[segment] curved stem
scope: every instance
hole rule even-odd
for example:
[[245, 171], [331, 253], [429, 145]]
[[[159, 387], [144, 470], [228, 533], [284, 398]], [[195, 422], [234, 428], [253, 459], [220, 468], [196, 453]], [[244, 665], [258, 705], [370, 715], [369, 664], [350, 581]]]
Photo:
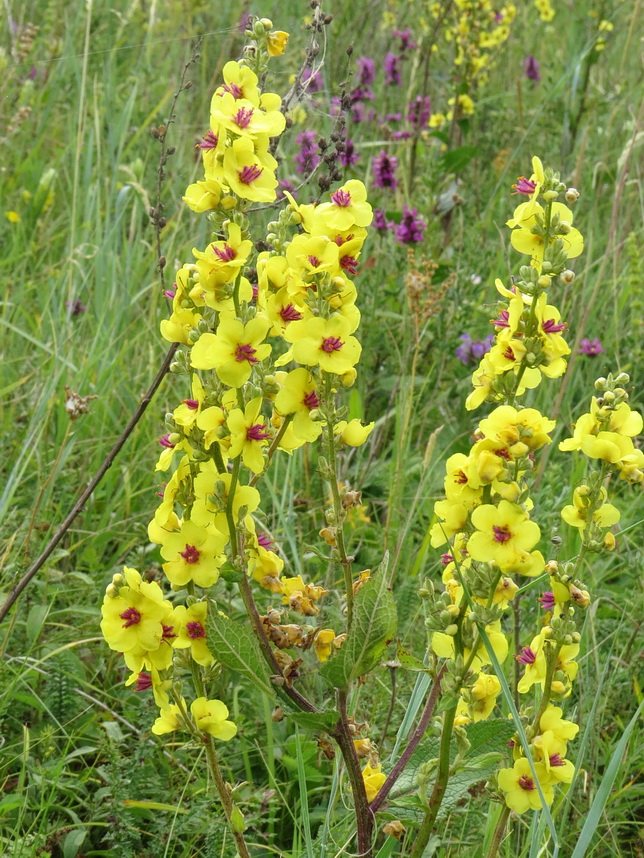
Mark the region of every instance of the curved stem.
[[337, 691], [338, 710], [341, 715], [335, 729], [334, 736], [340, 748], [347, 771], [353, 794], [357, 829], [357, 846], [358, 852], [356, 858], [372, 858], [373, 852], [372, 848], [374, 815], [367, 799], [364, 781], [352, 736], [349, 730], [346, 691]]
[[220, 799], [223, 807], [227, 822], [235, 841], [240, 858], [250, 858], [250, 854], [244, 838], [243, 832], [238, 830], [232, 819], [233, 809], [233, 803], [230, 793], [221, 773], [214, 744], [212, 737], [205, 735], [203, 739], [206, 750], [206, 754], [208, 762], [208, 766], [213, 778]]
[[145, 394], [140, 404], [126, 425], [121, 434], [96, 473], [54, 535], [38, 557], [16, 585], [12, 589], [4, 603], [0, 608], [0, 623], [4, 619], [15, 602], [50, 556], [64, 535], [81, 512], [88, 500], [111, 466], [137, 424], [140, 420], [170, 367], [173, 358], [178, 347], [178, 343], [173, 343], [166, 355], [150, 387]]
[[438, 773], [429, 801], [427, 810], [417, 834], [409, 858], [421, 858], [429, 839], [444, 796], [447, 783], [449, 778], [450, 758], [450, 746], [453, 727], [456, 711], [456, 705], [445, 712], [440, 747]]
[[331, 382], [327, 376], [325, 393], [327, 416], [327, 449], [331, 476], [329, 480], [332, 494], [335, 517], [336, 534], [338, 555], [343, 569], [347, 603], [347, 630], [351, 629], [353, 617], [353, 592], [352, 559], [347, 555], [343, 528], [343, 520], [344, 512], [338, 486], [338, 476], [331, 403], [331, 399], [333, 395]]
[[382, 805], [401, 774], [426, 731], [440, 693], [441, 681], [446, 669], [445, 663], [439, 671], [435, 678], [423, 712], [416, 728], [403, 752], [392, 769], [380, 790], [369, 806], [374, 814]]
[[494, 833], [486, 854], [485, 858], [496, 858], [497, 853], [505, 832], [506, 827], [510, 812], [510, 808], [508, 806], [504, 806], [496, 825]]

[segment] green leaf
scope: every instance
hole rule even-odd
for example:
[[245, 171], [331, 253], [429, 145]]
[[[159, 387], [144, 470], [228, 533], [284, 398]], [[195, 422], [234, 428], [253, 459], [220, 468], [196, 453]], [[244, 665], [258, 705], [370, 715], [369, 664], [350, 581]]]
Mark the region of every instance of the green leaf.
[[320, 673], [336, 688], [345, 688], [351, 681], [373, 669], [378, 663], [386, 647], [395, 635], [397, 624], [396, 608], [393, 596], [388, 586], [387, 573], [389, 554], [387, 553], [382, 562], [367, 582], [359, 588], [353, 605], [353, 623], [346, 640], [338, 653], [323, 666]]
[[318, 712], [304, 712], [285, 702], [280, 703], [288, 718], [300, 727], [315, 732], [329, 732], [334, 728], [340, 718], [339, 713], [335, 710], [326, 710]]
[[441, 158], [439, 164], [446, 172], [457, 173], [460, 171], [478, 154], [479, 150], [477, 146], [462, 146], [445, 153]]
[[428, 673], [430, 669], [425, 663], [411, 654], [401, 646], [400, 642], [398, 642], [396, 657], [397, 661], [399, 661], [402, 668], [409, 671]]
[[63, 854], [64, 858], [76, 858], [86, 838], [87, 832], [83, 829], [74, 829], [66, 835], [63, 845]]
[[256, 640], [249, 628], [235, 622], [219, 612], [216, 602], [210, 600], [207, 618], [207, 636], [208, 646], [214, 657], [225, 666], [249, 679], [255, 686], [273, 698], [276, 693], [275, 688], [271, 683], [268, 669]]

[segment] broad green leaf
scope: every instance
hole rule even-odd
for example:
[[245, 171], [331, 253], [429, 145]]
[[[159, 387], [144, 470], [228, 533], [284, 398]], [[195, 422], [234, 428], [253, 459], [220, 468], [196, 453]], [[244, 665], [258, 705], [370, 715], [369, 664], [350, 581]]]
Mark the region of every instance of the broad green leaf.
[[351, 681], [368, 672], [377, 665], [386, 647], [395, 635], [397, 624], [396, 608], [393, 596], [388, 586], [387, 569], [389, 556], [387, 552], [382, 562], [367, 582], [360, 587], [356, 595], [353, 608], [353, 623], [346, 640], [337, 654], [323, 666], [320, 673], [336, 688], [345, 688]]
[[289, 719], [302, 728], [315, 732], [329, 732], [334, 728], [340, 718], [339, 713], [335, 710], [326, 710], [318, 712], [304, 712], [289, 705], [284, 700], [280, 704]]
[[430, 671], [430, 667], [421, 660], [417, 658], [403, 648], [398, 641], [396, 656], [397, 661], [400, 662], [402, 669], [410, 671], [426, 673]]
[[78, 828], [68, 832], [63, 843], [63, 858], [76, 858], [86, 838], [87, 830]]
[[207, 636], [208, 646], [215, 659], [230, 669], [246, 677], [257, 687], [273, 698], [276, 693], [275, 688], [271, 683], [268, 669], [257, 642], [249, 628], [237, 623], [220, 613], [215, 602], [210, 600], [207, 618]]
[[461, 146], [446, 153], [440, 160], [441, 167], [447, 172], [457, 173], [461, 170], [478, 154], [479, 150], [477, 146]]

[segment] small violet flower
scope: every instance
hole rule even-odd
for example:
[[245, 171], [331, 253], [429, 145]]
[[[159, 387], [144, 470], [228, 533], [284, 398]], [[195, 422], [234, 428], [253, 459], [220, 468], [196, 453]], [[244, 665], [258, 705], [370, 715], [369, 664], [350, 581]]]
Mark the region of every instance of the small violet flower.
[[407, 119], [415, 129], [422, 129], [427, 125], [431, 115], [431, 99], [427, 96], [417, 96], [415, 100], [409, 103], [407, 107]]
[[360, 162], [360, 155], [356, 150], [353, 141], [347, 137], [344, 144], [344, 149], [340, 152], [338, 157], [340, 162], [346, 169]]
[[394, 190], [397, 186], [397, 181], [395, 177], [395, 171], [398, 165], [398, 159], [383, 150], [373, 158], [372, 164], [374, 177], [373, 182], [374, 186]]
[[464, 364], [477, 363], [492, 347], [494, 340], [494, 335], [488, 335], [484, 340], [473, 340], [467, 332], [460, 336], [462, 343], [455, 351], [456, 357]]
[[421, 242], [423, 238], [426, 227], [426, 223], [418, 214], [417, 207], [411, 209], [404, 203], [401, 222], [396, 226], [396, 238], [399, 243], [404, 244], [411, 244]]
[[387, 220], [384, 210], [380, 209], [374, 209], [372, 225], [375, 229], [382, 233], [395, 228], [395, 222]]
[[294, 158], [297, 172], [306, 176], [311, 174], [320, 161], [319, 151], [316, 132], [312, 130], [306, 130], [299, 133], [296, 138], [296, 142], [300, 145], [300, 150], [295, 154]]
[[385, 84], [391, 86], [400, 86], [402, 83], [402, 78], [400, 66], [400, 58], [395, 54], [389, 51], [384, 58]]
[[410, 29], [403, 30], [393, 29], [393, 37], [400, 39], [400, 47], [399, 45], [400, 56], [404, 57], [407, 52], [415, 50], [417, 46], [413, 39], [413, 31]]
[[535, 57], [530, 55], [524, 59], [524, 73], [527, 78], [536, 82], [541, 81], [540, 68], [539, 63]]
[[376, 75], [375, 70], [375, 61], [371, 58], [365, 56], [361, 56], [356, 61], [356, 71], [360, 85], [366, 87], [373, 83]]
[[598, 338], [591, 340], [587, 338], [582, 338], [579, 348], [579, 355], [595, 356], [605, 352], [600, 341]]

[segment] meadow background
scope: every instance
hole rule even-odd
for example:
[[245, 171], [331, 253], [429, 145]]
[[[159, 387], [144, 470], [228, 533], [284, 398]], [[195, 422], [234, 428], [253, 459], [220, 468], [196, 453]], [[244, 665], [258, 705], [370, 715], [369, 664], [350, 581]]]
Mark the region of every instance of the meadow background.
[[[169, 275], [205, 240], [205, 228], [180, 200], [186, 186], [200, 176], [194, 146], [206, 129], [209, 101], [224, 62], [242, 51], [241, 13], [266, 15], [292, 36], [285, 56], [272, 61], [269, 88], [284, 94], [301, 63], [308, 40], [306, 3], [156, 2], [8, 2], [3, 5], [0, 41], [0, 433], [0, 602], [39, 552], [98, 467], [148, 387], [166, 351], [157, 326], [167, 313], [156, 268], [155, 234], [147, 211], [155, 202], [159, 147], [149, 129], [163, 123], [197, 35], [202, 41], [167, 140], [177, 150], [168, 162], [162, 192], [167, 222], [160, 237]], [[575, 355], [558, 410], [557, 442], [585, 407], [596, 377], [621, 369], [631, 374], [633, 407], [644, 405], [644, 362], [642, 46], [644, 23], [641, 0], [555, 2], [555, 18], [544, 23], [533, 3], [519, 2], [509, 38], [499, 49], [488, 81], [474, 93], [475, 109], [447, 141], [423, 126], [412, 163], [410, 139], [393, 140], [396, 124], [356, 117], [348, 125], [358, 159], [344, 174], [374, 185], [373, 156], [385, 150], [399, 159], [396, 190], [374, 188], [371, 201], [396, 223], [405, 203], [427, 224], [421, 241], [402, 245], [392, 229], [372, 233], [363, 255], [359, 285], [364, 355], [349, 407], [377, 425], [368, 443], [342, 459], [347, 481], [363, 491], [363, 505], [352, 519], [352, 549], [365, 568], [382, 556], [383, 541], [405, 563], [396, 585], [403, 645], [413, 651], [422, 623], [416, 593], [423, 577], [439, 575], [438, 556], [426, 539], [434, 500], [441, 494], [444, 458], [466, 448], [475, 418], [463, 409], [472, 370], [456, 353], [466, 333], [476, 342], [490, 334], [495, 302], [494, 282], [516, 264], [504, 224], [515, 204], [509, 189], [536, 153], [582, 193], [574, 215], [587, 243], [573, 284], [557, 297]], [[99, 636], [99, 605], [105, 585], [124, 563], [154, 573], [161, 565], [145, 533], [161, 482], [154, 469], [164, 417], [184, 395], [183, 380], [169, 376], [87, 506], [0, 629], [0, 854], [10, 856], [215, 856], [231, 854], [201, 768], [174, 744], [150, 739], [153, 703], [123, 687], [124, 667]], [[617, 552], [587, 566], [584, 575], [594, 600], [587, 614], [574, 701], [583, 736], [575, 749], [580, 772], [557, 815], [563, 857], [570, 854], [623, 731], [642, 698], [642, 488], [613, 486], [622, 514]], [[313, 740], [296, 738], [286, 723], [272, 723], [269, 703], [238, 681], [225, 690], [241, 734], [224, 756], [257, 853], [299, 857], [304, 847], [303, 807], [314, 833], [327, 817], [328, 791], [334, 769]], [[365, 104], [380, 116], [400, 111], [422, 91], [424, 65], [411, 51], [400, 86], [386, 85], [382, 64], [399, 28], [421, 36], [426, 3], [326, 1], [323, 8], [335, 17], [326, 30], [319, 89], [292, 113], [293, 127], [280, 146], [280, 177], [296, 184], [297, 135], [307, 128], [328, 136], [333, 124], [333, 101], [362, 55], [375, 60], [374, 99]], [[294, 571], [323, 578], [325, 566], [302, 551], [323, 523], [325, 496], [313, 462], [298, 455], [278, 463], [268, 478], [270, 520]], [[588, 855], [644, 857], [644, 733], [640, 719], [631, 737]], [[559, 512], [583, 473], [583, 463], [552, 451], [536, 499], [545, 536], [559, 532]], [[427, 855], [475, 855], [488, 805], [469, 796], [448, 808], [454, 840], [431, 843]], [[433, 112], [445, 112], [458, 84], [447, 46], [439, 42], [426, 81]], [[391, 695], [386, 670], [372, 692], [372, 723], [383, 724]], [[71, 423], [65, 409], [65, 384], [90, 400], [90, 413]], [[560, 384], [541, 385], [531, 404], [551, 414]], [[540, 80], [525, 76], [525, 60], [532, 55], [539, 62]], [[403, 688], [395, 703], [394, 718], [403, 718], [409, 697]], [[528, 627], [539, 607], [527, 597], [521, 606]], [[562, 554], [570, 555], [576, 537], [564, 528]], [[581, 341], [599, 338], [602, 351], [592, 356]]]

